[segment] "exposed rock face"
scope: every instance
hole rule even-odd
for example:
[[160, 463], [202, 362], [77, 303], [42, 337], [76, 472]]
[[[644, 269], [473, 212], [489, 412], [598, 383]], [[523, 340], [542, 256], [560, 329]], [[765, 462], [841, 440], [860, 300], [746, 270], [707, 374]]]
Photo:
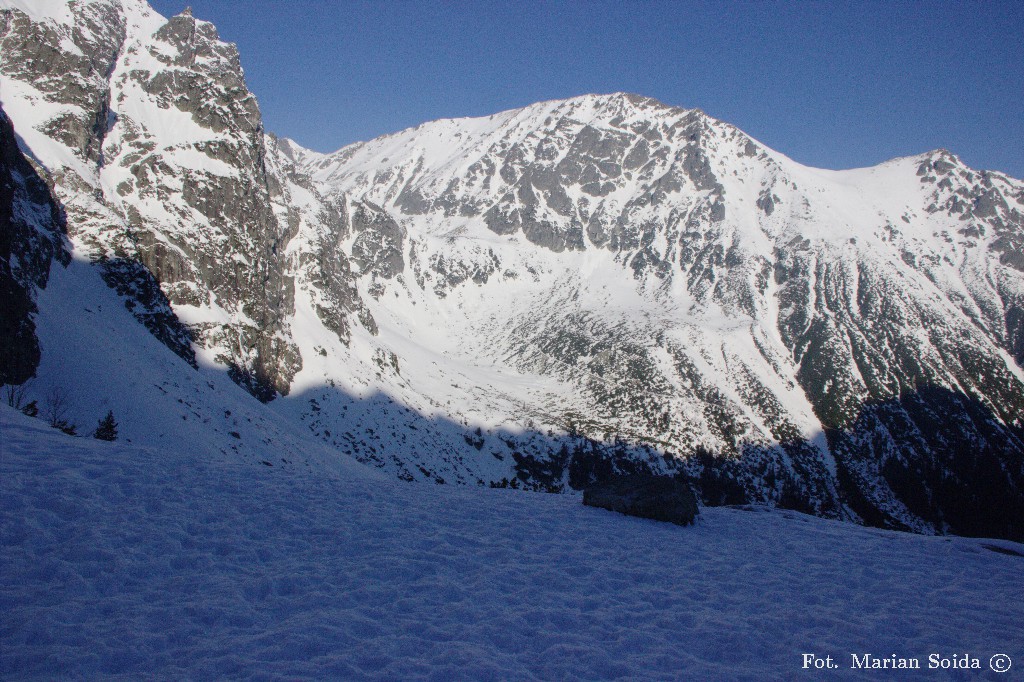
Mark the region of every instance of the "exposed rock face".
[[383, 278], [391, 278], [404, 271], [405, 265], [403, 256], [405, 231], [391, 216], [370, 202], [356, 203], [352, 208], [351, 222], [356, 238], [352, 245], [352, 258], [359, 267], [361, 273], [371, 273]]
[[[264, 134], [257, 102], [247, 90], [236, 46], [221, 42], [214, 27], [185, 13], [165, 21], [139, 0], [78, 2], [51, 16], [31, 16], [17, 7], [0, 11], [0, 39], [4, 49], [0, 69], [6, 84], [30, 106], [21, 108], [26, 122], [35, 116], [34, 135], [25, 142], [39, 154], [69, 215], [69, 229], [83, 248], [104, 265], [106, 281], [126, 298], [126, 304], [165, 344], [194, 364], [194, 342], [228, 365], [239, 382], [264, 401], [286, 392], [302, 361], [287, 326], [294, 309], [294, 288], [283, 251], [295, 234], [292, 224], [278, 220], [272, 202]], [[57, 115], [25, 111], [38, 99], [60, 107]], [[174, 312], [188, 311], [186, 326]], [[62, 154], [61, 148], [71, 151], [71, 161]]]
[[[109, 283], [150, 331], [194, 366], [200, 353], [225, 365], [235, 380], [264, 401], [288, 392], [294, 380], [308, 396], [277, 403], [334, 446], [404, 477], [479, 483], [502, 481], [552, 490], [572, 489], [580, 459], [562, 448], [586, 442], [654, 473], [688, 475], [706, 504], [760, 502], [893, 527], [1020, 536], [1021, 526], [992, 521], [1005, 509], [1020, 519], [1024, 488], [1024, 184], [1000, 174], [974, 171], [944, 150], [856, 171], [822, 171], [801, 166], [707, 115], [624, 93], [547, 102], [481, 119], [439, 121], [323, 155], [265, 133], [234, 48], [188, 12], [165, 21], [140, 0], [97, 0], [42, 7], [5, 0], [0, 15], [0, 86], [21, 143], [64, 208], [74, 247], [99, 262]], [[47, 247], [18, 236], [6, 261], [12, 273]], [[401, 444], [406, 427], [419, 446], [384, 447], [381, 424]], [[29, 319], [30, 301], [14, 296], [11, 319]], [[470, 429], [471, 422], [500, 425], [498, 437]], [[28, 269], [17, 283], [39, 282]]]
[[[353, 325], [360, 325], [372, 334], [377, 334], [376, 323], [360, 296], [352, 266], [357, 251], [354, 246], [347, 247], [353, 240], [353, 211], [361, 208], [352, 208], [344, 198], [332, 202], [324, 199], [308, 177], [297, 170], [294, 150], [288, 141], [268, 134], [266, 138], [268, 179], [272, 203], [279, 223], [287, 226], [293, 236], [284, 252], [285, 276], [294, 281], [299, 294], [307, 297], [320, 322], [337, 336], [340, 342], [347, 346], [350, 342]], [[371, 259], [360, 261], [360, 266], [372, 271], [375, 262]], [[363, 231], [367, 226], [360, 221], [358, 230]], [[386, 226], [391, 227], [395, 224], [387, 218]], [[398, 256], [401, 261], [400, 242]]]
[[[409, 231], [415, 284], [448, 299], [468, 286], [482, 291], [462, 298], [496, 302], [469, 325], [488, 357], [508, 362], [521, 372], [567, 381], [581, 392], [572, 409], [587, 416], [589, 436], [613, 433], [655, 442], [678, 455], [707, 501], [779, 503], [828, 516], [854, 515], [897, 527], [962, 530], [972, 524], [957, 511], [963, 501], [932, 474], [925, 505], [904, 484], [927, 469], [969, 488], [971, 466], [993, 472], [987, 489], [1003, 508], [1015, 508], [1024, 497], [1022, 478], [1024, 386], [1021, 358], [1024, 281], [1018, 266], [1024, 223], [1024, 185], [1001, 174], [972, 171], [945, 150], [858, 171], [830, 172], [804, 168], [699, 111], [677, 109], [627, 94], [544, 103], [474, 121], [441, 121], [347, 148], [333, 155], [304, 155], [304, 168], [325, 187], [388, 210]], [[938, 443], [967, 439], [988, 453], [985, 464], [969, 464]], [[481, 228], [513, 243], [521, 238], [539, 249], [485, 251], [467, 245], [486, 239]], [[507, 308], [499, 289], [532, 282], [528, 304]], [[929, 416], [948, 410], [965, 415], [939, 441]], [[607, 307], [624, 287], [636, 293], [621, 310]], [[630, 276], [632, 284], [605, 270], [611, 261]], [[978, 410], [989, 418], [980, 422], [968, 416]]]
[[102, 142], [108, 123], [110, 90], [109, 77], [126, 37], [125, 17], [117, 0], [74, 4], [74, 21], [63, 23], [33, 21], [26, 13], [17, 9], [1, 9], [0, 15], [0, 62], [5, 76], [32, 85], [48, 103], [63, 105], [56, 114], [41, 123], [42, 131], [63, 144], [82, 160], [96, 162], [100, 160]]
[[45, 183], [19, 149], [12, 123], [0, 107], [0, 349], [0, 384], [21, 384], [33, 376], [40, 360], [40, 351], [32, 315], [37, 312], [35, 297], [37, 289], [46, 287], [51, 265], [54, 260], [67, 264], [69, 257], [64, 244], [65, 221], [63, 215]]
[[180, 321], [152, 272], [139, 260], [123, 257], [103, 257], [98, 263], [105, 283], [124, 298], [125, 306], [157, 339], [194, 368], [198, 367], [194, 347], [194, 331]]
[[[557, 252], [585, 249], [585, 234], [592, 243], [616, 251], [633, 250], [652, 241], [657, 224], [644, 218], [646, 206], [685, 186], [699, 193], [689, 210], [719, 220], [723, 217], [722, 188], [713, 175], [701, 143], [710, 120], [698, 111], [688, 112], [682, 118], [670, 120], [643, 117], [645, 112], [657, 113], [665, 108], [654, 100], [629, 95], [592, 102], [568, 101], [536, 105], [525, 110], [496, 115], [500, 122], [495, 133], [477, 141], [475, 148], [435, 127], [426, 132], [425, 139], [439, 140], [467, 153], [466, 173], [456, 178], [439, 171], [421, 156], [405, 157], [386, 170], [364, 170], [361, 162], [404, 133], [344, 149], [336, 155], [306, 160], [309, 171], [332, 186], [351, 188], [383, 206], [391, 204], [405, 215], [482, 216], [488, 228], [499, 235], [521, 234], [530, 242]], [[596, 126], [587, 122], [591, 117], [601, 121]]]
[[[219, 350], [219, 359], [230, 364], [239, 381], [263, 400], [285, 392], [302, 361], [287, 334], [287, 318], [293, 310], [293, 281], [285, 276], [283, 259], [279, 255], [293, 234], [288, 225], [279, 223], [272, 208], [265, 163], [266, 154], [258, 105], [246, 88], [235, 46], [221, 42], [213, 26], [184, 14], [171, 18], [146, 42], [134, 43], [125, 50], [113, 79], [115, 107], [123, 107], [105, 149], [108, 161], [102, 175], [115, 188], [121, 202], [139, 208], [128, 213], [128, 229], [139, 260], [159, 281], [172, 304], [200, 308], [216, 307], [238, 321], [230, 322], [194, 320], [193, 329], [202, 344]], [[161, 131], [165, 117], [195, 129], [185, 140], [172, 141]]]

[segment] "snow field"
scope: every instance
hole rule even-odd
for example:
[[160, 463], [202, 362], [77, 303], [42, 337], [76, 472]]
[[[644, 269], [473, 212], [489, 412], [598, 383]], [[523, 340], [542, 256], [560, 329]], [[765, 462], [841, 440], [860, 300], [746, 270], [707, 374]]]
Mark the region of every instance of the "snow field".
[[[1006, 653], [1017, 659], [1023, 652], [1022, 557], [988, 550], [988, 544], [1024, 554], [1024, 547], [1003, 541], [925, 537], [863, 528], [782, 512], [707, 508], [696, 527], [682, 528], [583, 507], [572, 497], [379, 480], [353, 468], [331, 478], [321, 470], [286, 470], [63, 435], [4, 406], [0, 412], [0, 612], [0, 675], [6, 679], [208, 679], [215, 678], [387, 680], [761, 679], [802, 677], [801, 653], [832, 655], [846, 667], [851, 652], [909, 656]], [[919, 671], [932, 680], [957, 673]], [[858, 672], [843, 668], [835, 676], [846, 679]]]

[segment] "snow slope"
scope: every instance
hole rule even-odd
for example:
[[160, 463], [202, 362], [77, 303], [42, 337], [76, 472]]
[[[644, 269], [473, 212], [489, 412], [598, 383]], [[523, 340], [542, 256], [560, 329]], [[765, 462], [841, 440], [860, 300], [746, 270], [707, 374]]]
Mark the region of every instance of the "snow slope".
[[[1024, 655], [1024, 605], [1020, 591], [1024, 546], [1004, 541], [925, 537], [871, 529], [760, 508], [706, 510], [696, 527], [682, 528], [584, 507], [568, 496], [380, 481], [355, 464], [329, 477], [318, 471], [257, 467], [182, 452], [71, 438], [4, 407], [0, 411], [0, 538], [3, 560], [0, 570], [0, 676], [9, 679], [160, 679], [229, 678], [385, 680], [757, 679], [801, 677], [801, 653], [831, 655], [844, 666], [838, 678], [853, 678], [848, 653], [909, 656], [969, 654], [986, 663], [995, 654]], [[968, 674], [922, 672], [929, 679], [974, 679]]]
[[39, 313], [34, 317], [43, 357], [36, 376], [25, 385], [23, 402], [35, 400], [44, 412], [49, 398], [57, 391], [63, 396], [68, 421], [77, 425], [79, 434], [90, 434], [109, 409], [119, 423], [121, 436], [135, 444], [174, 449], [205, 458], [225, 459], [257, 466], [266, 460], [279, 467], [310, 467], [327, 475], [353, 463], [302, 431], [301, 426], [283, 418], [233, 383], [207, 350], [197, 354], [198, 369], [192, 369], [137, 322], [118, 295], [102, 281], [99, 270], [78, 256], [66, 268], [54, 262], [46, 289], [38, 292]]

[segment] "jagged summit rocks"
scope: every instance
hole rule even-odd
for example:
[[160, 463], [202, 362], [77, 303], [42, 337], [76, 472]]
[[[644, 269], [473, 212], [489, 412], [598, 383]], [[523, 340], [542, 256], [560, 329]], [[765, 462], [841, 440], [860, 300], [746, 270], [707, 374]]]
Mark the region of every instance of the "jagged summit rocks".
[[0, 87], [21, 145], [64, 209], [75, 252], [94, 260], [138, 320], [187, 362], [218, 364], [245, 388], [278, 411], [332, 447], [405, 478], [477, 484], [511, 479], [545, 489], [569, 489], [573, 464], [592, 456], [642, 461], [647, 469], [688, 475], [705, 502], [779, 504], [821, 515], [923, 531], [984, 532], [985, 520], [1018, 509], [1024, 497], [1024, 184], [1003, 174], [973, 170], [942, 149], [867, 169], [828, 171], [804, 167], [707, 114], [621, 93], [547, 102], [482, 118], [436, 121], [324, 155], [266, 133], [235, 48], [188, 11], [166, 20], [139, 0], [41, 4], [0, 1]]

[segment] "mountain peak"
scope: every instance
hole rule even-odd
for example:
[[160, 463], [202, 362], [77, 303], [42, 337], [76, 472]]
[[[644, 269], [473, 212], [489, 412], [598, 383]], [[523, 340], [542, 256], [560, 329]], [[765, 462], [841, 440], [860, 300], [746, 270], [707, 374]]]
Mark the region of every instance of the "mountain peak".
[[211, 42], [221, 42], [216, 26], [210, 22], [195, 18], [190, 7], [186, 7], [182, 12], [170, 18], [165, 25], [165, 30], [181, 32], [191, 41], [200, 36]]
[[958, 165], [964, 165], [960, 159], [956, 154], [945, 148], [938, 148], [927, 152], [923, 156], [926, 158], [933, 160], [939, 160]]
[[696, 110], [665, 104], [657, 99], [633, 93], [619, 91], [605, 94], [591, 93], [559, 100], [538, 103], [525, 109], [554, 107], [555, 112], [563, 111], [575, 117], [582, 110], [589, 109], [594, 119], [605, 119], [615, 121], [621, 118], [638, 118], [661, 114], [675, 114], [682, 115]]
[[[46, 30], [13, 11], [0, 56], [5, 110], [52, 177], [76, 249], [111, 257], [95, 266], [139, 322], [191, 367], [212, 363], [259, 399], [290, 393], [272, 407], [334, 448], [413, 479], [482, 483], [514, 480], [552, 491], [587, 485], [588, 475], [631, 461], [688, 474], [708, 501], [777, 503], [825, 515], [903, 528], [1019, 533], [1019, 526], [973, 525], [978, 518], [1023, 518], [1024, 478], [1006, 479], [1024, 450], [1014, 430], [1024, 421], [1024, 186], [971, 171], [946, 149], [870, 169], [837, 172], [806, 168], [758, 144], [732, 125], [634, 93], [585, 94], [480, 117], [435, 121], [322, 156], [265, 134], [255, 96], [246, 87], [237, 49], [188, 9], [168, 20], [143, 10], [141, 0], [75, 2], [0, 0], [67, 14], [68, 30]], [[66, 359], [88, 371], [65, 371], [56, 356], [39, 373], [42, 382], [76, 382], [84, 405], [118, 400], [118, 418], [173, 384], [147, 380], [112, 391], [108, 379], [124, 371], [98, 372], [71, 350]], [[70, 304], [85, 324], [111, 297], [57, 278], [39, 306], [40, 349], [78, 349], [59, 340], [78, 331], [63, 319]], [[204, 426], [215, 412], [181, 400], [183, 432], [243, 448], [256, 439], [225, 409], [224, 429]], [[960, 492], [980, 479], [988, 488], [983, 507], [963, 507]], [[145, 425], [134, 434], [159, 443], [167, 430]], [[470, 423], [499, 429], [461, 433]], [[645, 445], [631, 455], [620, 441]], [[206, 405], [222, 404], [219, 388]]]
[[591, 93], [567, 99], [566, 101], [572, 101], [576, 100], [587, 101], [592, 101], [604, 104], [614, 104], [631, 105], [637, 107], [644, 107], [653, 106], [665, 108], [674, 108], [665, 104], [654, 98], [634, 93], [622, 91], [618, 91], [610, 93]]

